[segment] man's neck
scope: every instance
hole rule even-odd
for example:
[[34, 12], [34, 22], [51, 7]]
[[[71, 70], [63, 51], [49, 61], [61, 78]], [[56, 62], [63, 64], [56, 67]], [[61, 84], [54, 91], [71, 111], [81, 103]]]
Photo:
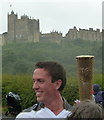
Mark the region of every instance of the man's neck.
[[57, 115], [64, 109], [63, 104], [64, 104], [62, 98], [60, 94], [59, 97], [58, 97], [50, 103], [46, 103], [45, 106], [46, 107], [50, 109], [55, 115]]

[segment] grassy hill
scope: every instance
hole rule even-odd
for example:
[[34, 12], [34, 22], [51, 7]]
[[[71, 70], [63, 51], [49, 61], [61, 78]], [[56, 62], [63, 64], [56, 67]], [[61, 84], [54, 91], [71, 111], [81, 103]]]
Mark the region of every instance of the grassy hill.
[[65, 42], [61, 44], [60, 44], [44, 42], [34, 43], [11, 44], [3, 46], [2, 51], [2, 67], [3, 73], [14, 74], [28, 73], [30, 74], [33, 72], [35, 63], [38, 61], [50, 61], [54, 60], [59, 62], [63, 64], [68, 72], [73, 73], [77, 72], [76, 71], [76, 56], [84, 54], [94, 55], [95, 56], [94, 61], [94, 72], [99, 73], [101, 73], [102, 67], [102, 44], [103, 43], [94, 41], [94, 42], [80, 40], [77, 40], [73, 41]]

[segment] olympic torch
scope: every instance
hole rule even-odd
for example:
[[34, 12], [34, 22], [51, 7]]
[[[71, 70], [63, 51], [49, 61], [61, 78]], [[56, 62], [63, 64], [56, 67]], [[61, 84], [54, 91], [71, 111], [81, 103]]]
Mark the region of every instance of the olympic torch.
[[93, 78], [92, 80], [93, 74], [93, 60], [94, 56], [86, 55], [79, 55], [81, 56], [76, 56], [77, 62], [78, 74], [78, 78], [79, 92], [80, 101], [87, 100], [85, 99], [90, 99], [91, 101], [92, 97], [92, 90]]

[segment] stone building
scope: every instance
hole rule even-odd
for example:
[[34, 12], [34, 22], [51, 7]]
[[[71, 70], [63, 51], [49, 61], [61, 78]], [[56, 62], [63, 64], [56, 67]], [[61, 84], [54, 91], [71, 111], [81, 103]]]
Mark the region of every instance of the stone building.
[[94, 41], [98, 41], [102, 40], [102, 32], [100, 32], [100, 29], [93, 30], [93, 28], [89, 28], [89, 30], [85, 29], [80, 29], [80, 27], [78, 31], [76, 27], [72, 28], [74, 29], [69, 29], [68, 33], [65, 35], [65, 38], [72, 40], [78, 40], [76, 39], [87, 40]]
[[18, 20], [18, 15], [16, 14], [12, 11], [11, 10], [11, 14], [8, 14], [8, 30], [6, 34], [3, 34], [4, 42], [8, 44], [9, 43], [13, 43], [13, 42], [15, 43], [22, 42], [20, 43], [25, 42], [38, 42], [39, 40], [40, 35], [39, 28], [39, 20], [33, 19], [29, 19], [29, 17], [25, 15], [21, 16], [20, 20], [19, 18]]
[[22, 17], [19, 19], [18, 20], [18, 16], [19, 15], [15, 14], [12, 10], [10, 14], [8, 14], [8, 19], [7, 32], [6, 32], [1, 35], [0, 36], [0, 45], [2, 45], [12, 43], [17, 43], [34, 42], [32, 43], [41, 41], [44, 42], [54, 42], [60, 44], [60, 43], [65, 41], [68, 40], [68, 41], [73, 40], [81, 39], [82, 40], [97, 41], [101, 41], [102, 39], [102, 32], [100, 32], [100, 29], [93, 30], [93, 28], [89, 28], [89, 30], [87, 29], [80, 29], [79, 27], [79, 30], [75, 27], [71, 29], [70, 28], [68, 32], [63, 38], [62, 33], [55, 31], [53, 31], [49, 33], [43, 33], [45, 34], [40, 33], [40, 25], [39, 20], [29, 18], [27, 15], [20, 16]]
[[62, 38], [62, 33], [56, 32], [58, 31], [53, 31], [53, 32], [42, 34], [40, 36], [40, 41], [45, 42], [54, 42], [60, 44], [62, 40], [63, 36]]
[[0, 34], [0, 46], [4, 45], [2, 43], [2, 34]]

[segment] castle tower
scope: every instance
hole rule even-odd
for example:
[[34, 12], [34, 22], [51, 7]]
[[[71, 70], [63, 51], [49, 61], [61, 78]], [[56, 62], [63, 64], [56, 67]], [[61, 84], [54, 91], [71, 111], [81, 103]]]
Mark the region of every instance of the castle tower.
[[13, 11], [11, 11], [11, 14], [8, 14], [8, 35], [7, 35], [8, 37], [6, 43], [10, 43], [17, 42], [15, 43], [22, 42], [39, 42], [39, 38], [40, 34], [39, 29], [39, 20], [32, 19], [28, 19], [30, 18], [26, 15], [21, 16], [21, 17], [19, 20], [18, 17], [16, 14], [15, 15]]
[[40, 36], [39, 27], [39, 20], [33, 19], [29, 19], [28, 22], [28, 41], [33, 42], [39, 42], [40, 37], [38, 36]]
[[16, 23], [17, 15], [13, 13], [15, 12], [13, 11], [11, 11], [11, 14], [8, 14], [8, 39], [7, 43], [15, 42], [15, 21]]
[[40, 33], [39, 30], [40, 32], [39, 25], [39, 20], [36, 20], [35, 26], [33, 27], [35, 27], [34, 30], [34, 41], [32, 42], [39, 42], [40, 37]]

